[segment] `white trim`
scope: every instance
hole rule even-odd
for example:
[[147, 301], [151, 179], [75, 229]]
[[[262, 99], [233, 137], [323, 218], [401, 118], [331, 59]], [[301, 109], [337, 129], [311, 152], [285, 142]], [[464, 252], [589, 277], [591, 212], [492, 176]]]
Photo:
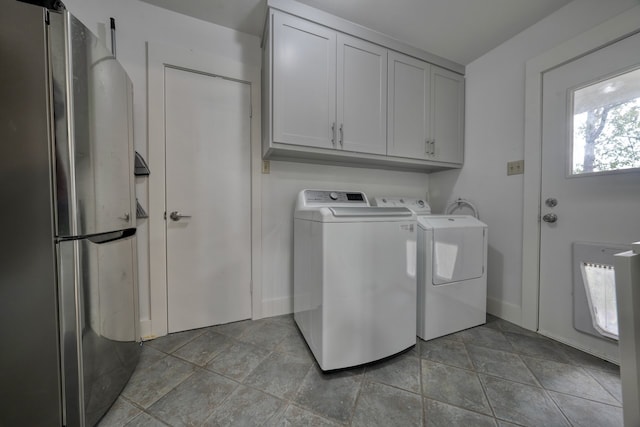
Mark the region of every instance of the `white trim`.
[[262, 311], [263, 317], [270, 317], [287, 314], [293, 313], [293, 297], [287, 296], [288, 297], [273, 298], [262, 302]]
[[583, 343], [580, 343], [576, 341], [550, 333], [544, 330], [539, 330], [538, 332], [539, 334], [577, 349], [583, 352], [590, 354], [599, 358], [620, 366], [620, 360], [613, 359], [608, 355], [604, 353], [600, 353], [590, 348], [585, 347]]
[[520, 321], [522, 313], [521, 307], [515, 304], [511, 303], [501, 300], [489, 297], [487, 297], [487, 313], [495, 316], [515, 324], [520, 324]]
[[251, 104], [252, 108], [251, 129], [251, 203], [252, 207], [251, 220], [251, 235], [252, 319], [262, 318], [261, 257], [261, 109], [260, 97], [261, 91], [260, 68], [254, 65], [238, 62], [217, 54], [193, 50], [165, 44], [147, 42], [148, 104], [148, 157], [151, 173], [149, 177], [149, 218], [150, 310], [150, 328], [146, 328], [144, 336], [162, 336], [167, 334], [167, 294], [165, 208], [165, 169], [164, 88], [164, 66], [174, 66], [179, 68], [197, 70], [248, 83], [251, 87]]
[[145, 320], [141, 320], [140, 323], [140, 335], [143, 341], [144, 341], [155, 338], [152, 333], [151, 324], [151, 320], [147, 319]]
[[539, 219], [540, 205], [541, 166], [542, 104], [542, 77], [545, 72], [585, 55], [637, 32], [640, 28], [640, 6], [636, 6], [631, 9], [530, 60], [526, 62], [525, 115], [525, 134], [524, 157], [527, 165], [524, 175], [523, 254], [522, 285], [522, 307], [521, 326], [533, 330], [538, 330], [539, 290], [539, 271], [540, 225]]

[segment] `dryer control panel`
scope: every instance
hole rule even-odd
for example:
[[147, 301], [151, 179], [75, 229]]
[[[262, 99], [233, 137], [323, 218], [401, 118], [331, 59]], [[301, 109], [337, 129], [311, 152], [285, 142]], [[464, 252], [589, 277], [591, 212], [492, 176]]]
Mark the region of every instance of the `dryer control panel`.
[[428, 203], [424, 199], [409, 197], [385, 196], [381, 197], [374, 197], [372, 205], [382, 207], [405, 207], [411, 210], [418, 215], [427, 215], [431, 213], [431, 209]]

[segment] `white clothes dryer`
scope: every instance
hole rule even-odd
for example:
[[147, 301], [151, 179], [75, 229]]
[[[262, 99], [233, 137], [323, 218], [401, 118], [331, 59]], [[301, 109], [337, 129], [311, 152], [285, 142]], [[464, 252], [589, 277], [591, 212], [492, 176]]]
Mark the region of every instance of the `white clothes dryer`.
[[416, 344], [416, 217], [409, 209], [402, 207], [397, 208], [371, 207], [363, 192], [312, 190], [304, 190], [299, 193], [294, 216], [294, 319], [322, 370], [332, 370], [354, 366], [385, 358], [404, 350]]
[[418, 273], [417, 306], [417, 335], [424, 340], [429, 340], [486, 323], [487, 275], [487, 258], [488, 244], [487, 225], [472, 216], [466, 215], [431, 215], [431, 210], [426, 200], [406, 197], [379, 197], [374, 199], [375, 206], [398, 207], [409, 207], [417, 216], [417, 269]]

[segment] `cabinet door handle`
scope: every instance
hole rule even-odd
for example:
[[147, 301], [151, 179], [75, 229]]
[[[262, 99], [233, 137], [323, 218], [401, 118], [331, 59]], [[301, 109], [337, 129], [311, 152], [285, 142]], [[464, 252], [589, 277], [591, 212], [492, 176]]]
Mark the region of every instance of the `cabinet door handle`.
[[431, 155], [435, 156], [435, 139], [431, 141]]
[[331, 142], [334, 146], [335, 144], [335, 139], [336, 135], [335, 122], [331, 124]]
[[343, 146], [344, 134], [343, 128], [343, 124], [341, 124], [340, 127], [340, 137], [339, 141], [341, 146]]
[[425, 139], [425, 153], [426, 155], [430, 155], [430, 148], [429, 150], [430, 141], [427, 139]]

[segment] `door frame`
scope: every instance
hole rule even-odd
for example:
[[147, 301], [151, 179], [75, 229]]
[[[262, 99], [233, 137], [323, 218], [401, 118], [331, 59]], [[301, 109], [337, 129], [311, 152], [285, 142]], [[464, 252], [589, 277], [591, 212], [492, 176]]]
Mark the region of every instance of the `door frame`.
[[539, 216], [541, 204], [541, 183], [542, 165], [541, 161], [542, 141], [542, 79], [545, 72], [612, 44], [620, 40], [640, 32], [640, 6], [635, 6], [629, 10], [528, 61], [526, 65], [525, 90], [525, 126], [524, 157], [526, 164], [524, 175], [523, 252], [522, 279], [521, 326], [534, 331], [538, 331], [540, 278], [539, 272], [540, 262], [540, 237], [541, 225]]
[[251, 213], [251, 295], [252, 319], [262, 318], [261, 257], [261, 91], [260, 67], [232, 60], [218, 54], [183, 48], [166, 44], [147, 42], [148, 104], [148, 159], [151, 172], [149, 176], [149, 241], [150, 287], [149, 291], [150, 309], [150, 326], [142, 335], [154, 337], [168, 335], [167, 264], [166, 228], [164, 216], [166, 208], [165, 130], [164, 119], [165, 115], [164, 70], [167, 66], [198, 72], [205, 70], [209, 74], [242, 82], [250, 85], [251, 121], [250, 127]]

